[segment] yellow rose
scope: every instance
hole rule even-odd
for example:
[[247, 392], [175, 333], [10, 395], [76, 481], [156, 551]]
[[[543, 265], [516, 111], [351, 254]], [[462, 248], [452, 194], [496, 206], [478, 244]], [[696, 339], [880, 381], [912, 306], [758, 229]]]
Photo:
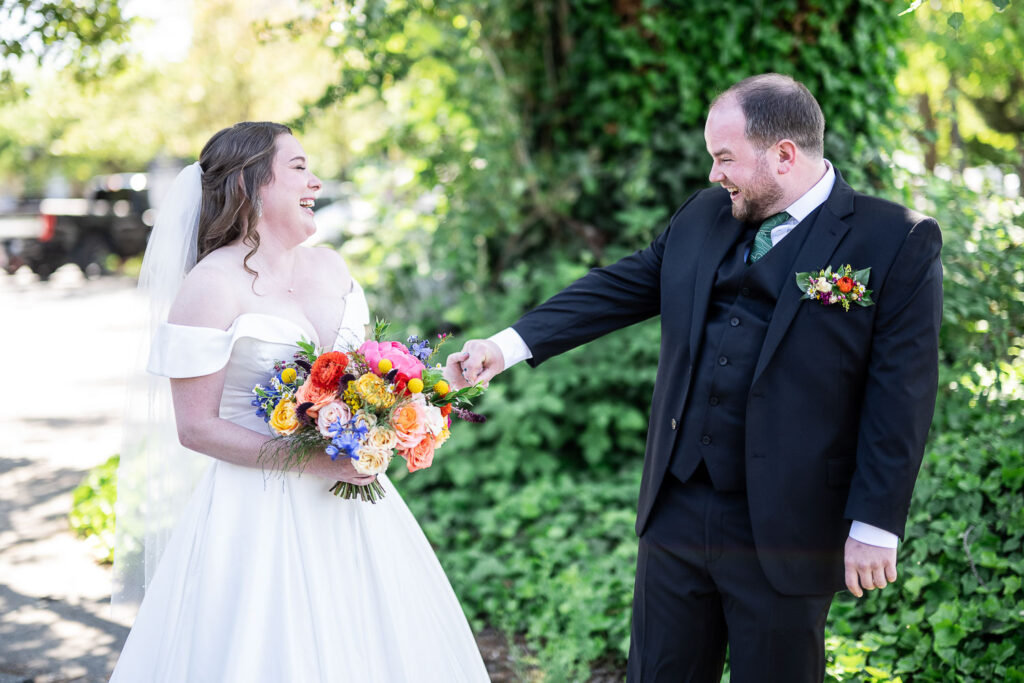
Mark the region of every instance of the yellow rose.
[[367, 373], [355, 381], [355, 391], [365, 402], [373, 406], [388, 409], [394, 404], [395, 400], [394, 394], [390, 392], [388, 386], [383, 379], [371, 373]]
[[279, 401], [272, 413], [268, 424], [273, 432], [279, 435], [288, 435], [292, 434], [299, 428], [300, 424], [296, 412], [296, 406], [289, 396]]

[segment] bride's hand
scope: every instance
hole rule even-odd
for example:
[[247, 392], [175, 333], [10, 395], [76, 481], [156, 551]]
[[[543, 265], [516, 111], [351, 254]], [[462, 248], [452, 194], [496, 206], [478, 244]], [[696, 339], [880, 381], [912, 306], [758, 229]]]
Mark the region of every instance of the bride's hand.
[[376, 475], [363, 475], [355, 470], [351, 458], [341, 455], [336, 460], [332, 460], [325, 452], [318, 458], [310, 462], [308, 468], [312, 473], [325, 478], [363, 486], [370, 484], [376, 479]]

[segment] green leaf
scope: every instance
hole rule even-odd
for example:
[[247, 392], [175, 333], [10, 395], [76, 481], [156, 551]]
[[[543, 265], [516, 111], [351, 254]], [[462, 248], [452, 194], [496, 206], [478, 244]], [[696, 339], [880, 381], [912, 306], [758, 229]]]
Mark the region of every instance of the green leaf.
[[961, 12], [952, 12], [947, 20], [948, 25], [952, 27], [955, 31], [959, 31], [964, 22], [964, 14]]

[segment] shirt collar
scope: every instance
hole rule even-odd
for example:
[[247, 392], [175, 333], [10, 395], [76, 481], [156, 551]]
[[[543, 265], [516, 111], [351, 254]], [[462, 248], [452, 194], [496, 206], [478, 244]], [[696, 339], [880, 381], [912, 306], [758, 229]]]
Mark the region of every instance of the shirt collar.
[[826, 171], [820, 180], [785, 210], [798, 222], [801, 221], [819, 206], [825, 202], [832, 190], [836, 178], [835, 171], [830, 162], [825, 159]]

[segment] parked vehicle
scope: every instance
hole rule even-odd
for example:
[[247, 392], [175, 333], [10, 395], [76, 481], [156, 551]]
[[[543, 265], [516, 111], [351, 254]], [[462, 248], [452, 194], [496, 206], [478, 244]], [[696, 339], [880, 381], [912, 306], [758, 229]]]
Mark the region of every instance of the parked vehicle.
[[67, 263], [74, 263], [90, 278], [107, 272], [110, 256], [125, 258], [143, 253], [154, 218], [148, 195], [148, 179], [146, 173], [121, 173], [95, 177], [89, 184], [85, 198], [49, 198], [23, 204], [14, 211], [0, 216], [0, 262], [9, 274], [26, 264], [44, 281], [57, 269]]

